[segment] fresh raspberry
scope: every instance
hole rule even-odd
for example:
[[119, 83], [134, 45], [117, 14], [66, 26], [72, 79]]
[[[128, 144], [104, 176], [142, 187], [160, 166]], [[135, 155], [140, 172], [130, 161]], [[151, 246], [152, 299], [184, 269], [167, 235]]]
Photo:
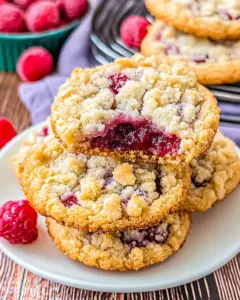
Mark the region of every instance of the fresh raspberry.
[[52, 72], [53, 66], [53, 59], [51, 54], [45, 49], [41, 47], [32, 47], [23, 52], [19, 59], [17, 63], [17, 72], [20, 78], [25, 81], [35, 81], [39, 80], [48, 75]]
[[55, 28], [59, 23], [60, 19], [60, 15], [59, 11], [58, 6], [56, 3], [49, 1], [38, 1], [30, 5], [25, 14], [25, 18], [28, 30], [32, 32], [39, 32], [49, 30]]
[[61, 4], [66, 16], [68, 19], [73, 20], [79, 18], [85, 14], [87, 12], [88, 8], [88, 1], [86, 0], [61, 0]]
[[9, 201], [2, 206], [0, 210], [0, 237], [2, 237], [12, 244], [27, 244], [31, 243], [36, 240], [38, 236], [37, 223], [37, 214], [33, 208], [29, 204], [27, 200], [23, 200], [19, 201]]
[[130, 16], [126, 19], [125, 19], [121, 26], [120, 31], [121, 37], [124, 43], [131, 48], [141, 49], [140, 48], [140, 46], [142, 41], [146, 35], [147, 33], [147, 28], [149, 24], [150, 24], [146, 18], [139, 16]]
[[4, 118], [0, 118], [0, 149], [6, 144], [14, 137], [16, 136], [16, 132], [11, 122]]
[[66, 19], [64, 18], [62, 18], [57, 26], [57, 28], [65, 26], [70, 22]]
[[58, 7], [58, 8], [60, 11], [61, 12], [62, 12], [63, 6], [62, 0], [53, 0], [51, 1], [55, 2]]
[[14, 3], [22, 9], [24, 9], [24, 10], [28, 8], [35, 0], [13, 0]]
[[19, 8], [12, 4], [11, 4], [5, 3], [7, 4], [1, 4], [0, 7], [0, 32], [13, 33], [23, 32], [25, 29], [25, 23], [23, 13]]

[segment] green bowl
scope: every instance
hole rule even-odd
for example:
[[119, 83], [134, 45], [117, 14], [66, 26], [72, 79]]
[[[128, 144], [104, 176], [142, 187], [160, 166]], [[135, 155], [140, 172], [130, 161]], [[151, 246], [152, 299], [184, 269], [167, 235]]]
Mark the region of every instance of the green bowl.
[[29, 33], [19, 34], [0, 34], [0, 71], [12, 72], [16, 72], [16, 65], [19, 57], [23, 51], [31, 47], [36, 46], [41, 46], [45, 48], [50, 51], [53, 56], [55, 62], [56, 62], [60, 51], [62, 46], [69, 35], [81, 22], [81, 20], [77, 20], [69, 24], [58, 29], [40, 33], [33, 34]]

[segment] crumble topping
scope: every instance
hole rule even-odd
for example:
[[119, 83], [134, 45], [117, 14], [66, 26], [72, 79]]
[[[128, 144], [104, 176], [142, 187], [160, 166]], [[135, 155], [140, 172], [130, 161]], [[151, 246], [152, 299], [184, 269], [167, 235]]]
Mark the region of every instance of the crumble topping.
[[48, 119], [46, 123], [43, 127], [36, 131], [34, 131], [27, 135], [27, 136], [24, 141], [24, 145], [22, 146], [17, 154], [12, 157], [12, 161], [17, 175], [19, 175], [19, 166], [23, 161], [28, 153], [34, 145], [45, 142], [47, 140], [51, 138], [53, 134], [51, 128], [50, 119]]
[[215, 138], [211, 147], [206, 154], [193, 160], [191, 164], [192, 172], [192, 187], [189, 196], [191, 198], [195, 197], [199, 197], [199, 201], [205, 198], [205, 194], [208, 201], [217, 200], [223, 200], [227, 193], [229, 193], [229, 183], [231, 187], [231, 182], [236, 182], [236, 184], [234, 183], [230, 190], [234, 189], [240, 180], [240, 161], [233, 142], [227, 138], [225, 138], [219, 131], [215, 137]]
[[[123, 207], [129, 216], [137, 216], [141, 215], [143, 208], [149, 205], [167, 191], [162, 186], [160, 194], [157, 190], [157, 186], [156, 181], [163, 182], [166, 188], [176, 185], [176, 178], [174, 181], [175, 172], [169, 172], [165, 178], [164, 167], [159, 167], [149, 164], [145, 167], [135, 164], [123, 163], [115, 159], [96, 156], [89, 157], [82, 155], [76, 155], [68, 153], [63, 153], [54, 161], [50, 163], [50, 168], [53, 178], [59, 182], [59, 184], [63, 183], [62, 189], [54, 184], [50, 188], [55, 192], [61, 192], [60, 199], [62, 202], [62, 196], [65, 202], [67, 197], [77, 199], [79, 205], [83, 207], [88, 207], [96, 202], [99, 207], [104, 213], [109, 214], [110, 210], [119, 211], [116, 216], [121, 217], [120, 213]], [[51, 181], [51, 174], [49, 174], [50, 178], [49, 181]]]
[[109, 157], [77, 155], [63, 151], [57, 140], [53, 139], [40, 147], [36, 153], [34, 160], [39, 159], [42, 161], [41, 166], [35, 167], [33, 172], [30, 176], [30, 189], [37, 190], [38, 196], [38, 200], [49, 199], [48, 207], [54, 210], [54, 203], [61, 202], [66, 209], [80, 209], [89, 213], [89, 218], [101, 217], [113, 221], [121, 218], [123, 214], [134, 217], [139, 216], [156, 201], [164, 201], [165, 196], [174, 191], [179, 185], [179, 170], [173, 166], [169, 165], [162, 166], [155, 164], [139, 162], [133, 163], [128, 163]]
[[240, 18], [240, 4], [238, 0], [200, 0], [202, 1], [194, 0], [173, 0], [174, 2], [179, 3], [180, 3], [186, 6], [186, 8], [190, 9], [195, 16], [200, 17], [206, 17], [219, 18], [225, 21], [239, 20]]
[[146, 229], [147, 230], [135, 230], [123, 232], [121, 235], [121, 240], [123, 244], [127, 244], [130, 249], [135, 248], [135, 247], [142, 248], [147, 247], [150, 243], [160, 244], [160, 245], [166, 242], [167, 238], [168, 238], [169, 232], [168, 224], [166, 223], [161, 223], [160, 225]]
[[[180, 137], [188, 138], [194, 136], [194, 123], [201, 108], [201, 105], [204, 100], [198, 89], [196, 77], [193, 72], [189, 71], [184, 64], [178, 64], [171, 67], [164, 65], [158, 66], [158, 70], [143, 63], [136, 67], [124, 67], [124, 59], [111, 64], [93, 69], [76, 69], [68, 80], [60, 89], [55, 106], [59, 112], [53, 110], [52, 118], [56, 123], [56, 130], [65, 143], [70, 144], [75, 141], [82, 141], [90, 139], [94, 137], [102, 137], [106, 136], [109, 124], [121, 116], [129, 118], [136, 122], [140, 119], [144, 117], [148, 122], [152, 122], [157, 129], [167, 133], [176, 134]], [[142, 56], [135, 56], [134, 61], [143, 60]], [[56, 117], [60, 112], [61, 118]]]
[[167, 65], [160, 65], [158, 57], [154, 56], [145, 58], [141, 54], [137, 54], [130, 59], [123, 58], [109, 64], [90, 69], [75, 69], [64, 85], [60, 89], [52, 107], [52, 123], [55, 134], [67, 147], [70, 152], [97, 155], [108, 155], [124, 158], [131, 161], [141, 158], [147, 161], [160, 162], [182, 160], [191, 161], [193, 157], [207, 150], [212, 140], [219, 122], [219, 111], [216, 100], [210, 92], [197, 83], [196, 75], [188, 69], [187, 65], [182, 63], [171, 66]]
[[182, 58], [192, 64], [212, 63], [223, 62], [240, 59], [240, 41], [214, 41], [210, 39], [198, 38], [190, 34], [186, 34], [171, 27], [165, 25], [161, 21], [157, 21], [152, 27], [152, 34], [150, 30], [150, 35], [153, 35], [153, 42], [157, 50], [165, 55], [178, 57]]
[[[111, 249], [115, 251], [121, 250], [125, 252], [126, 254], [130, 252], [135, 248], [146, 248], [151, 244], [155, 244], [161, 245], [167, 242], [168, 237], [171, 231], [172, 224], [163, 221], [160, 225], [151, 227], [145, 230], [131, 230], [120, 233], [108, 233], [104, 234], [98, 233], [92, 233], [74, 230], [75, 229], [69, 229], [75, 237], [81, 243], [82, 247], [90, 245], [94, 246], [97, 249], [104, 250]], [[175, 226], [174, 230], [175, 232], [178, 226], [181, 230], [181, 224], [174, 224]], [[66, 226], [64, 230], [68, 230]], [[176, 216], [176, 222], [178, 219]]]
[[190, 213], [182, 213], [178, 214], [169, 214], [158, 226], [150, 227], [144, 230], [127, 231], [120, 233], [91, 233], [62, 226], [55, 221], [49, 218], [46, 221], [50, 235], [59, 250], [71, 258], [92, 266], [107, 270], [136, 270], [152, 264], [158, 263], [163, 261], [176, 252], [183, 244], [189, 232], [191, 221]]

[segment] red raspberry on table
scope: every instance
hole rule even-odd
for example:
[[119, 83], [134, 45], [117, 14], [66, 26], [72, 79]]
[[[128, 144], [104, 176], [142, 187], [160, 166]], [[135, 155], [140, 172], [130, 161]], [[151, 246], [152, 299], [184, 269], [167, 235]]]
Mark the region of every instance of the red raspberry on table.
[[19, 201], [9, 201], [2, 206], [0, 210], [0, 237], [2, 237], [12, 244], [27, 244], [31, 243], [36, 240], [38, 236], [37, 221], [37, 214], [33, 208], [29, 204], [27, 200], [23, 200]]
[[17, 133], [16, 132], [11, 122], [4, 118], [0, 118], [0, 149], [6, 144], [14, 137], [15, 137]]
[[88, 8], [88, 1], [86, 0], [61, 0], [61, 5], [65, 14], [68, 19], [73, 20], [79, 18], [85, 14], [87, 12]]
[[25, 24], [23, 12], [17, 7], [15, 5], [6, 3], [7, 4], [1, 4], [0, 7], [0, 32], [10, 33], [14, 33], [23, 32], [25, 29]]
[[133, 48], [140, 49], [141, 43], [147, 33], [147, 28], [150, 23], [147, 19], [141, 16], [129, 16], [128, 18], [124, 20], [121, 26], [120, 31], [121, 37], [124, 43], [131, 48]]
[[36, 0], [13, 0], [14, 3], [21, 8], [25, 10], [26, 9]]
[[30, 5], [25, 14], [25, 18], [27, 27], [31, 32], [39, 32], [49, 30], [54, 28], [58, 25], [60, 20], [60, 16], [59, 9], [57, 4], [51, 1], [38, 1]]
[[51, 54], [45, 49], [41, 47], [32, 47], [23, 52], [19, 59], [17, 63], [17, 72], [20, 78], [25, 81], [35, 81], [39, 80], [48, 75], [52, 72], [53, 66], [53, 59]]

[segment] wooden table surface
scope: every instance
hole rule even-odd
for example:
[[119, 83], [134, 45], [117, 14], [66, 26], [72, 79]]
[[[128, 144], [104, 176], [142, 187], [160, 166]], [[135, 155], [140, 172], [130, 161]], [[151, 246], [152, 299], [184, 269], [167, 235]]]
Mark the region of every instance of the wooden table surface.
[[[138, 299], [145, 300], [190, 300], [209, 300], [240, 300], [240, 254], [226, 265], [217, 271], [204, 278], [189, 284], [175, 288], [161, 291], [145, 293], [124, 294], [106, 293], [95, 292], [67, 287], [39, 277], [27, 271], [20, 266], [16, 264], [0, 251], [0, 300], [73, 300], [77, 299], [84, 300], [114, 300], [112, 299], [121, 300], [133, 300]], [[30, 117], [28, 112], [18, 98], [17, 89], [19, 81], [16, 75], [0, 73], [0, 115], [9, 118], [13, 123], [15, 127], [19, 132], [30, 125]]]

